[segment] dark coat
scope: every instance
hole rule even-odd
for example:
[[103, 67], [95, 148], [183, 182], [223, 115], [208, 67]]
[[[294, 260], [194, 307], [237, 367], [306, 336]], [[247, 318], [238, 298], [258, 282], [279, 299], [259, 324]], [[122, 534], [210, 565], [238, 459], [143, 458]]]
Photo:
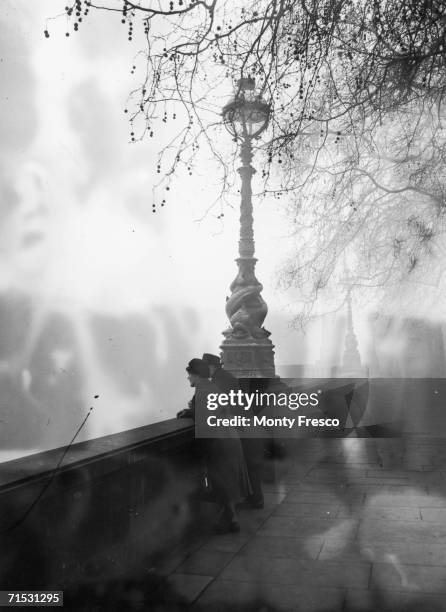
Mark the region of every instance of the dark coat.
[[[210, 381], [215, 384], [219, 391], [223, 393], [227, 393], [234, 389], [236, 391], [240, 388], [238, 379], [229, 372], [225, 370], [220, 366], [215, 371]], [[182, 411], [182, 417], [195, 418], [195, 393], [189, 404], [189, 408]], [[215, 392], [218, 390], [214, 389], [213, 391], [207, 391], [210, 392]]]
[[[226, 438], [210, 438], [202, 439], [205, 456], [208, 478], [213, 489], [222, 502], [238, 501], [250, 494], [250, 485], [245, 461], [240, 440], [236, 428], [225, 428]], [[194, 398], [194, 417], [199, 411], [202, 415], [208, 413], [207, 404], [207, 394], [212, 393], [218, 393], [219, 389], [214, 383], [205, 379], [199, 379]], [[213, 413], [219, 417], [231, 416], [227, 408], [221, 407]]]
[[211, 379], [214, 384], [218, 387], [219, 391], [226, 393], [232, 390], [239, 390], [239, 384], [238, 379], [229, 372], [221, 367], [218, 367], [215, 371]]

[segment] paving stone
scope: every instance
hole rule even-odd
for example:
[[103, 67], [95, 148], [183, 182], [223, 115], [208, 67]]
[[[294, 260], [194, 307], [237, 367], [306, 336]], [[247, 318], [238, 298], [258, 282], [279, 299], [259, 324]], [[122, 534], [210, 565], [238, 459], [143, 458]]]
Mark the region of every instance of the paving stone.
[[446, 599], [444, 594], [409, 593], [402, 593], [401, 598], [402, 604], [399, 612], [407, 611], [414, 612], [446, 612]]
[[437, 522], [446, 521], [446, 508], [433, 508], [421, 507], [420, 510], [421, 516], [423, 521], [432, 522]]
[[366, 476], [362, 478], [354, 477], [350, 478], [348, 482], [354, 484], [361, 484], [369, 486], [371, 485], [380, 486], [407, 486], [411, 484], [408, 478], [396, 478], [378, 477], [374, 477]]
[[355, 540], [346, 540], [345, 538], [334, 537], [330, 538], [325, 538], [318, 556], [318, 561], [331, 561], [340, 560], [344, 561], [346, 560], [355, 563], [359, 561], [371, 561], [368, 557], [363, 556], [359, 547], [359, 543]]
[[258, 534], [297, 537], [320, 535], [326, 535], [326, 537], [333, 537], [337, 534], [348, 539], [355, 539], [358, 525], [358, 521], [353, 519], [346, 519], [342, 520], [322, 518], [298, 518], [287, 516], [272, 516], [263, 524]]
[[176, 570], [184, 561], [187, 558], [188, 554], [186, 551], [181, 554], [175, 554], [170, 556], [163, 560], [163, 562], [156, 566], [154, 570], [158, 574], [162, 576], [167, 576]]
[[252, 612], [268, 612], [272, 609], [276, 612], [337, 612], [342, 610], [345, 593], [345, 589], [327, 588], [311, 588], [294, 585], [281, 585], [261, 584], [253, 582], [235, 582], [224, 580], [215, 580], [198, 599], [197, 606], [208, 612], [227, 612], [235, 610], [239, 612], [248, 610]]
[[280, 507], [280, 504], [275, 504], [273, 505], [266, 502], [263, 508], [259, 509], [251, 508], [243, 508], [239, 510], [238, 517], [242, 527], [247, 529], [247, 532], [251, 532], [257, 530], [260, 525]]
[[276, 483], [268, 483], [262, 485], [263, 493], [266, 494], [274, 494], [278, 493], [281, 494], [285, 493], [290, 490], [293, 486], [291, 483], [285, 482], [278, 482]]
[[365, 472], [367, 477], [375, 477], [387, 479], [403, 478], [404, 479], [419, 478], [420, 474], [417, 472], [412, 473], [406, 470], [396, 470], [374, 469], [369, 469]]
[[395, 506], [415, 507], [446, 508], [446, 498], [442, 498], [437, 496], [428, 495], [427, 493], [394, 492], [392, 493], [385, 494], [381, 493], [378, 494], [368, 493], [365, 503], [371, 506]]
[[446, 547], [444, 543], [438, 543], [427, 540], [422, 541], [424, 542], [411, 542], [409, 546], [405, 543], [396, 543], [392, 545], [390, 552], [395, 554], [401, 559], [403, 559], [405, 564], [435, 565], [436, 566], [446, 566]]
[[269, 492], [264, 493], [264, 499], [265, 505], [277, 505], [281, 503], [286, 497], [288, 492], [286, 491], [280, 492], [276, 491], [278, 492], [274, 492], [268, 493]]
[[388, 482], [379, 484], [375, 483], [369, 479], [360, 483], [348, 483], [347, 489], [351, 494], [356, 493], [357, 495], [361, 494], [365, 496], [369, 499], [372, 497], [379, 495], [385, 495], [389, 496], [402, 495], [418, 496], [427, 495], [428, 491], [427, 487], [416, 487], [407, 484], [403, 485], [389, 484]]
[[334, 469], [337, 466], [343, 466], [347, 464], [353, 467], [357, 467], [362, 469], [375, 468], [379, 469], [380, 465], [378, 459], [374, 458], [368, 457], [358, 454], [357, 456], [347, 457], [343, 455], [339, 455], [338, 457], [331, 459], [325, 459], [322, 461], [320, 461], [318, 465], [323, 466], [329, 468], [331, 465]]
[[403, 612], [404, 608], [402, 608], [403, 598], [403, 594], [398, 591], [384, 591], [357, 589], [348, 589], [344, 609], [347, 612]]
[[366, 518], [361, 521], [358, 531], [358, 539], [365, 545], [379, 541], [385, 540], [390, 543], [397, 542], [406, 542], [408, 546], [425, 541], [435, 542], [439, 543], [443, 542], [446, 544], [446, 523], [432, 523], [419, 520], [394, 521], [384, 520], [377, 520]]
[[345, 488], [334, 490], [332, 492], [327, 490], [318, 490], [313, 492], [308, 490], [295, 491], [291, 492], [286, 496], [285, 501], [295, 503], [315, 503], [324, 504], [361, 501], [363, 498], [362, 494], [355, 491], [349, 491]]
[[309, 517], [320, 518], [336, 518], [341, 505], [337, 504], [297, 503], [284, 502], [273, 511], [273, 516], [289, 516], [299, 518], [305, 518]]
[[263, 509], [255, 510], [256, 509], [248, 510], [241, 510], [238, 515], [238, 520], [240, 524], [240, 532], [248, 537], [252, 537], [263, 525], [273, 513], [273, 509], [277, 507], [267, 507]]
[[[328, 468], [328, 465], [317, 464], [313, 467], [307, 472], [307, 477], [317, 478], [318, 477], [324, 478], [328, 476], [330, 477], [345, 476], [348, 469], [348, 465], [337, 464]], [[365, 469], [364, 472], [365, 475]]]
[[337, 538], [329, 538], [324, 540], [318, 560], [326, 560], [345, 559], [350, 561], [361, 559], [365, 561], [386, 562], [389, 554], [394, 554], [397, 558], [403, 559], [405, 564], [442, 566], [446, 566], [446, 549], [444, 544], [437, 544], [430, 541], [423, 541], [415, 542], [411, 541], [409, 547], [404, 539], [398, 542], [385, 540], [376, 540], [369, 542], [360, 538], [358, 541], [347, 541]]
[[316, 476], [308, 475], [304, 480], [305, 483], [315, 483], [330, 484], [345, 485], [350, 481], [346, 475], [342, 476], [337, 474], [331, 475], [328, 474], [324, 476]]
[[372, 459], [369, 457], [350, 457], [340, 456], [336, 458], [331, 460], [322, 461], [318, 463], [318, 466], [328, 469], [332, 468], [333, 470], [340, 469], [345, 469], [346, 464], [353, 469], [367, 470], [370, 469], [378, 469], [380, 465], [377, 460]]
[[230, 552], [228, 553], [225, 552], [202, 549], [186, 558], [180, 566], [176, 569], [176, 573], [183, 574], [194, 574], [210, 576], [217, 576], [220, 572], [229, 562], [235, 554]]
[[313, 472], [319, 471], [324, 472], [336, 472], [348, 470], [349, 472], [360, 471], [365, 471], [373, 468], [368, 468], [364, 467], [367, 463], [360, 463], [348, 462], [343, 465], [338, 463], [334, 464], [328, 463], [321, 463], [319, 462], [312, 467], [310, 471]]
[[314, 478], [319, 476], [323, 478], [327, 476], [354, 477], [360, 478], [361, 477], [366, 477], [368, 470], [364, 467], [355, 467], [349, 463], [343, 466], [339, 465], [333, 466], [329, 469], [325, 467], [318, 466], [312, 469], [308, 472], [308, 476]]
[[435, 484], [429, 483], [428, 488], [429, 495], [430, 494], [432, 494], [441, 497], [446, 497], [446, 483], [441, 482], [441, 483], [436, 482]]
[[377, 585], [381, 588], [413, 592], [446, 593], [446, 567], [439, 567], [419, 565], [407, 565], [402, 563], [403, 558], [401, 559], [393, 555], [394, 562], [392, 564], [389, 556], [389, 563], [381, 563], [373, 564], [371, 581], [372, 585]]
[[224, 580], [232, 580], [246, 582], [255, 582], [296, 585], [308, 587], [348, 587], [367, 588], [370, 577], [370, 563], [351, 563], [347, 562], [340, 564], [336, 562], [325, 561], [301, 560], [266, 557], [236, 556], [221, 573], [220, 578]]
[[239, 555], [248, 556], [262, 556], [280, 558], [305, 559], [311, 558], [316, 560], [322, 546], [323, 540], [315, 541], [308, 541], [308, 538], [279, 537], [271, 536], [256, 535], [240, 550]]
[[374, 506], [370, 507], [366, 505], [356, 509], [353, 513], [351, 509], [341, 506], [337, 515], [337, 518], [348, 518], [354, 516], [354, 518], [363, 518], [393, 520], [421, 520], [420, 512], [418, 508], [414, 507], [404, 507], [402, 506], [396, 507]]
[[299, 611], [304, 612], [337, 612], [342, 610], [345, 597], [345, 589], [341, 588], [322, 588], [324, 587], [313, 588], [294, 586], [285, 586], [267, 585], [266, 590], [267, 601], [273, 610], [294, 612]]
[[[311, 466], [306, 466], [305, 470], [290, 470], [290, 472], [284, 476], [284, 480], [285, 480], [287, 484], [292, 485], [296, 483], [303, 480], [307, 477], [309, 473], [315, 466], [317, 462], [313, 462]], [[443, 478], [441, 482], [444, 482]]]
[[153, 572], [165, 577], [172, 573], [183, 563], [186, 558], [201, 548], [206, 539], [198, 536], [194, 540], [174, 551], [169, 555], [157, 563], [152, 569]]
[[209, 576], [190, 575], [173, 573], [168, 579], [168, 584], [172, 593], [167, 599], [167, 604], [171, 601], [185, 601], [190, 603], [194, 601], [212, 580], [213, 578]]
[[209, 537], [202, 546], [201, 549], [225, 552], [232, 552], [234, 553], [238, 551], [249, 541], [252, 536], [248, 534], [241, 532], [240, 533], [232, 534], [217, 535]]
[[323, 492], [327, 487], [321, 484], [313, 482], [300, 481], [295, 483], [287, 485], [286, 490], [286, 495], [293, 493], [307, 491], [311, 492], [318, 491]]
[[203, 592], [191, 610], [199, 612], [240, 612], [244, 611], [255, 612], [269, 612], [267, 609], [267, 597], [265, 592], [264, 585], [253, 582], [232, 581], [217, 579]]
[[329, 493], [333, 491], [345, 491], [348, 485], [340, 484], [332, 484], [304, 481], [289, 486], [288, 494], [293, 493], [305, 492], [318, 493]]
[[315, 463], [306, 464], [306, 465], [291, 467], [289, 471], [283, 476], [283, 482], [287, 484], [292, 484], [292, 482], [304, 478], [313, 467]]
[[[299, 486], [305, 480], [306, 474], [289, 474], [285, 479], [285, 485], [288, 487]], [[443, 482], [443, 479], [441, 479], [441, 482]]]

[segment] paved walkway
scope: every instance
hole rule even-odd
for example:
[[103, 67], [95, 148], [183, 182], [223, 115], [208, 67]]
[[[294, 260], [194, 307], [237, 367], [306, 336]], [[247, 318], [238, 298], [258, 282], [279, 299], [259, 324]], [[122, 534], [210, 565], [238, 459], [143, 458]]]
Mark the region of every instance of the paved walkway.
[[199, 611], [222, 610], [333, 612], [340, 610], [381, 612], [387, 610], [422, 612], [446, 610], [446, 476], [446, 440], [415, 436], [406, 440], [300, 440], [297, 449], [282, 461], [271, 461], [266, 464], [265, 509], [241, 512], [241, 534], [220, 536], [206, 536], [185, 553], [170, 560], [170, 569], [166, 573], [167, 584], [162, 585], [173, 599], [166, 601], [166, 609], [188, 608]]

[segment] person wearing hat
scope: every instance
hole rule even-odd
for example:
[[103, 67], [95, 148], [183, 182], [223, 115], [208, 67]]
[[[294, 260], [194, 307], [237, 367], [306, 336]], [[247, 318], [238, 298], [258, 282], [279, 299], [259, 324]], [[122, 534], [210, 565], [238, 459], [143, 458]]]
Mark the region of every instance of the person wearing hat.
[[[221, 392], [227, 393], [233, 389], [238, 391], [239, 387], [238, 379], [229, 372], [223, 369], [220, 358], [214, 354], [204, 353], [201, 359], [208, 365], [209, 371], [209, 376]], [[195, 402], [195, 394], [188, 403], [188, 408], [184, 409], [177, 413], [177, 418], [194, 418]]]
[[[221, 516], [215, 527], [219, 533], [236, 532], [240, 530], [235, 506], [238, 501], [246, 497], [250, 492], [249, 480], [241, 444], [239, 437], [235, 428], [227, 428], [227, 437], [202, 439], [204, 456], [206, 464], [207, 477], [215, 499], [221, 505]], [[186, 368], [190, 385], [195, 388], [194, 402], [191, 411], [192, 418], [199, 414], [207, 414], [207, 397], [209, 393], [218, 393], [219, 389], [213, 382], [209, 380], [210, 373], [208, 364], [204, 360], [198, 359], [192, 359]], [[217, 416], [228, 416], [224, 413], [225, 408], [221, 407], [213, 413]]]
[[[208, 364], [211, 381], [215, 383], [220, 391], [226, 393], [233, 389], [238, 391], [239, 387], [238, 379], [229, 372], [223, 369], [220, 358], [214, 354], [204, 353], [201, 360]], [[195, 394], [188, 404], [188, 408], [184, 409], [177, 413], [177, 418], [194, 418], [195, 400]]]
[[[193, 371], [199, 374], [201, 378], [205, 379], [209, 379], [210, 375], [209, 367], [204, 361], [197, 358], [191, 360], [186, 368], [186, 370], [189, 374]], [[177, 418], [190, 418], [195, 419], [195, 393], [191, 399], [188, 403], [188, 408], [180, 410], [177, 414]], [[190, 380], [190, 376], [188, 376], [189, 382]]]
[[238, 391], [239, 387], [238, 379], [229, 372], [223, 368], [220, 358], [216, 355], [204, 353], [202, 359], [209, 365], [211, 380], [219, 387], [220, 391], [226, 393], [233, 389]]
[[[254, 438], [246, 438], [242, 437], [241, 441], [251, 486], [252, 492], [246, 499], [246, 506], [256, 509], [262, 509], [264, 506], [264, 498], [262, 489], [261, 472], [263, 457], [263, 440]], [[241, 388], [238, 379], [229, 372], [223, 368], [220, 358], [214, 354], [204, 353], [202, 359], [208, 364], [210, 372], [211, 380], [218, 388], [220, 392], [228, 393], [232, 390], [236, 391]]]

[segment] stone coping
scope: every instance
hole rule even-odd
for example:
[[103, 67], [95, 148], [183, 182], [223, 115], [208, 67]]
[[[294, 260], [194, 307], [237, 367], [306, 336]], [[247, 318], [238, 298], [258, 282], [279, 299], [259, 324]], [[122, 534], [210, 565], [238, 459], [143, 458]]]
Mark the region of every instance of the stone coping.
[[[174, 418], [117, 433], [73, 444], [67, 451], [65, 446], [29, 455], [0, 464], [0, 493], [4, 492], [9, 489], [53, 476], [64, 471], [83, 467], [90, 464], [139, 451], [146, 453], [164, 453], [178, 449], [192, 440], [194, 435], [194, 424], [192, 419], [178, 419]], [[60, 466], [58, 466], [65, 451], [66, 453]]]

